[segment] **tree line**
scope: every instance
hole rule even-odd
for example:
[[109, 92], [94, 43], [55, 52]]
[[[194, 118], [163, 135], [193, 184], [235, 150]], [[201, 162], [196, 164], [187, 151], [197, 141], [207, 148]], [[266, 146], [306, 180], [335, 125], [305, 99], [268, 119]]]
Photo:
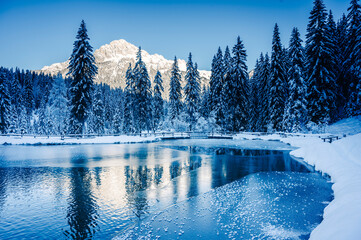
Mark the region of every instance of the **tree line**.
[[215, 113], [216, 123], [226, 129], [233, 131], [245, 130], [258, 131], [281, 131], [294, 132], [316, 130], [322, 130], [324, 126], [346, 117], [361, 115], [361, 81], [360, 77], [361, 61], [361, 24], [360, 6], [357, 0], [351, 0], [347, 15], [343, 14], [341, 18], [336, 23], [333, 17], [332, 11], [327, 12], [323, 0], [315, 0], [313, 8], [310, 14], [307, 30], [305, 46], [302, 45], [302, 41], [298, 28], [293, 28], [288, 48], [281, 44], [279, 26], [275, 24], [273, 34], [271, 55], [261, 53], [251, 77], [243, 76], [241, 71], [245, 58], [239, 57], [241, 52], [236, 46], [232, 49], [233, 55], [231, 59], [228, 46], [223, 55], [220, 47], [213, 59], [210, 87], [211, 111]]
[[282, 45], [278, 24], [274, 27], [271, 53], [261, 53], [251, 74], [249, 74], [246, 62], [247, 53], [239, 36], [232, 50], [227, 46], [224, 52], [219, 48], [212, 61], [210, 83], [201, 90], [200, 78], [197, 63], [193, 63], [191, 52], [188, 58], [185, 77], [183, 81], [176, 56], [171, 71], [169, 99], [162, 99], [164, 90], [161, 72], [157, 72], [153, 81], [153, 87], [139, 48], [134, 66], [130, 64], [126, 73], [126, 88], [111, 89], [108, 85], [93, 84], [97, 69], [84, 20], [82, 21], [76, 37], [68, 68], [68, 73], [65, 79], [60, 76], [50, 76], [33, 72], [0, 68], [0, 132], [5, 133], [69, 134], [95, 133], [100, 134], [138, 133], [142, 131], [168, 130], [185, 131], [211, 131], [215, 130], [242, 131], [280, 131], [295, 132], [315, 130], [319, 131], [326, 125], [343, 118], [361, 114], [361, 82], [360, 78], [361, 54], [361, 8], [357, 0], [351, 0], [347, 15], [343, 15], [336, 23], [330, 10], [328, 13], [322, 0], [315, 0], [308, 22], [305, 46], [296, 27], [292, 31], [288, 47]]

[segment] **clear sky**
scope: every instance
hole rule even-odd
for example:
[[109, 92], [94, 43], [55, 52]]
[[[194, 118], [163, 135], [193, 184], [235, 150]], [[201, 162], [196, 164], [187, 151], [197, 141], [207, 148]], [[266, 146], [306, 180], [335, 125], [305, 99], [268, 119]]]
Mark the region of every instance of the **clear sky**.
[[[253, 68], [256, 60], [260, 53], [270, 51], [274, 24], [278, 22], [280, 29], [282, 42], [288, 45], [290, 34], [293, 27], [298, 27], [303, 37], [306, 31], [309, 13], [312, 8], [313, 0], [181, 0], [132, 0], [117, 1], [113, 0], [92, 0], [88, 1], [70, 0], [0, 0], [0, 66], [9, 67], [17, 67], [34, 70], [53, 63], [65, 61], [70, 56], [78, 27], [82, 18], [86, 22], [91, 45], [96, 49], [114, 40], [123, 39], [138, 46], [152, 54], [157, 53], [162, 55], [169, 59], [173, 59], [175, 55], [180, 58], [186, 59], [190, 51], [201, 69], [210, 69], [212, 57], [220, 45], [223, 51], [226, 45], [233, 46], [238, 34], [244, 42], [247, 51], [249, 68]], [[326, 8], [332, 10], [337, 20], [346, 11], [349, 4], [349, 0], [325, 0]]]

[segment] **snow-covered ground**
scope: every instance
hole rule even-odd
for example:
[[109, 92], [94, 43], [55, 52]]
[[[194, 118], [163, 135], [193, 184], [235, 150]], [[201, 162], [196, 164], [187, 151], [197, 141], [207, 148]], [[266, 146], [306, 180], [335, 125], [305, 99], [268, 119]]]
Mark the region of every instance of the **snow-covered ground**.
[[70, 144], [109, 144], [126, 143], [147, 142], [156, 140], [156, 137], [152, 136], [145, 137], [135, 136], [119, 135], [121, 136], [104, 136], [88, 138], [69, 138], [67, 137], [62, 140], [61, 137], [38, 137], [34, 138], [33, 136], [0, 136], [0, 145], [6, 144], [19, 145], [60, 145], [65, 144], [63, 145]]
[[356, 117], [343, 120], [335, 124], [328, 127], [326, 131], [332, 134], [355, 134], [330, 143], [324, 142], [315, 135], [309, 135], [298, 137], [280, 137], [279, 135], [259, 136], [240, 134], [236, 137], [242, 139], [242, 138], [251, 139], [258, 138], [266, 140], [279, 140], [299, 148], [290, 153], [296, 157], [301, 157], [308, 163], [315, 166], [315, 169], [329, 175], [333, 184], [332, 188], [334, 192], [334, 200], [325, 208], [323, 221], [315, 228], [311, 234], [310, 239], [322, 240], [325, 239], [346, 239], [350, 240], [355, 239], [360, 239], [361, 235], [361, 136], [361, 117]]

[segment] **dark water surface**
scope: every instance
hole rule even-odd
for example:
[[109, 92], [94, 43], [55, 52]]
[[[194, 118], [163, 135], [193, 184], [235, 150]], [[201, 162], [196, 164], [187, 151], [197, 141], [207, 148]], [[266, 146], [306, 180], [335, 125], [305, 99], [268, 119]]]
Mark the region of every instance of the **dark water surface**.
[[[322, 213], [326, 203], [332, 199], [332, 194], [330, 184], [306, 165], [289, 157], [290, 147], [280, 142], [216, 140], [180, 140], [174, 141], [139, 144], [57, 146], [0, 146], [0, 239], [110, 239], [114, 237], [135, 238], [142, 236], [191, 239], [198, 230], [200, 237], [210, 234], [215, 238], [252, 237], [257, 236], [268, 239], [278, 238], [278, 224], [288, 221], [288, 225], [282, 224], [283, 229], [296, 226], [300, 233], [295, 235], [289, 234], [287, 239], [307, 238], [308, 234], [322, 219]], [[198, 229], [186, 228], [178, 232], [180, 224], [189, 225], [198, 221], [191, 221], [190, 212], [195, 219], [199, 217], [196, 212], [204, 216], [223, 218], [219, 221], [201, 224]], [[237, 222], [239, 214], [244, 215], [240, 224], [254, 232], [245, 232], [235, 228], [229, 231], [231, 224], [224, 227], [227, 222]], [[180, 214], [187, 214], [190, 220], [180, 223], [176, 220], [174, 207], [183, 209]], [[228, 196], [230, 203], [239, 205], [227, 208], [219, 206], [221, 199], [232, 191], [236, 193]], [[167, 218], [172, 234], [162, 229], [164, 223], [154, 220], [156, 215]], [[204, 203], [212, 200], [211, 205], [205, 204], [218, 211], [205, 214], [189, 209], [206, 209]], [[249, 221], [259, 221], [259, 227], [249, 228]], [[238, 210], [251, 207], [256, 211]], [[226, 214], [219, 213], [223, 209], [228, 209]], [[209, 233], [208, 228], [214, 229], [215, 233]], [[289, 211], [291, 204], [294, 215]]]

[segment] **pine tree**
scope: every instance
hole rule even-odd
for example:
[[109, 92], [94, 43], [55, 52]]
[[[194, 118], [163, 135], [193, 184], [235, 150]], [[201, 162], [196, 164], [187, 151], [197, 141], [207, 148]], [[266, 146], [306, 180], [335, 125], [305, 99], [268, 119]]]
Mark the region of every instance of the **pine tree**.
[[9, 126], [11, 101], [10, 98], [6, 78], [5, 70], [1, 66], [0, 71], [0, 133], [6, 133], [8, 129]]
[[286, 99], [287, 97], [287, 91], [286, 87], [287, 82], [285, 68], [284, 64], [283, 51], [281, 43], [279, 29], [277, 24], [275, 24], [273, 36], [272, 46], [271, 65], [270, 64], [269, 95], [270, 99], [269, 100], [269, 125], [272, 129], [277, 131], [281, 131], [283, 127], [282, 125]]
[[309, 18], [309, 23], [307, 28], [306, 43], [307, 76], [308, 92], [308, 112], [309, 120], [317, 124], [325, 124], [330, 121], [330, 114], [335, 108], [335, 94], [334, 90], [336, 85], [335, 78], [331, 69], [333, 65], [332, 60], [332, 51], [329, 36], [327, 33], [326, 16], [326, 11], [322, 0], [315, 0], [314, 5]]
[[105, 121], [104, 106], [102, 99], [102, 94], [100, 86], [96, 86], [95, 89], [94, 93], [93, 110], [93, 132], [99, 135], [104, 134]]
[[74, 48], [70, 60], [68, 68], [69, 71], [67, 75], [71, 77], [70, 87], [71, 101], [70, 100], [71, 128], [72, 133], [80, 134], [83, 132], [84, 124], [87, 118], [89, 109], [92, 102], [93, 79], [97, 73], [97, 67], [95, 64], [95, 60], [92, 52], [93, 50], [88, 40], [89, 40], [84, 20], [82, 20], [81, 24], [76, 37], [77, 40], [74, 43]]
[[172, 121], [179, 117], [180, 114], [182, 110], [182, 105], [181, 98], [182, 100], [181, 85], [181, 78], [180, 71], [178, 67], [178, 65], [177, 58], [175, 57], [171, 72], [170, 87], [169, 97], [170, 105], [170, 111], [169, 109], [170, 114], [170, 118]]
[[225, 50], [225, 52], [223, 62], [224, 63], [223, 84], [221, 93], [221, 97], [220, 101], [222, 114], [225, 117], [220, 122], [223, 128], [228, 130], [232, 130], [231, 119], [233, 114], [229, 111], [228, 104], [231, 101], [232, 95], [231, 96], [232, 86], [231, 72], [232, 64], [232, 59], [228, 45]]
[[148, 73], [145, 64], [142, 60], [141, 54], [141, 50], [140, 46], [137, 55], [137, 60], [135, 66], [133, 70], [134, 78], [134, 115], [135, 125], [138, 132], [140, 132], [143, 130], [150, 130], [152, 123], [152, 100], [151, 85]]
[[[48, 135], [47, 117], [46, 114], [45, 103], [43, 102], [42, 101], [41, 105], [38, 110], [38, 123], [37, 130], [36, 130], [38, 134], [43, 135]], [[21, 117], [21, 122], [23, 121], [23, 117]], [[22, 128], [24, 128], [26, 127], [22, 124], [23, 125]]]
[[29, 115], [32, 113], [33, 109], [34, 102], [33, 93], [33, 76], [30, 71], [27, 70], [24, 76], [24, 91], [25, 91], [23, 96], [24, 98], [24, 107], [25, 105], [27, 115]]
[[299, 132], [304, 129], [306, 122], [307, 118], [307, 114], [306, 110], [307, 104], [305, 96], [306, 96], [306, 86], [304, 76], [305, 67], [304, 64], [304, 51], [302, 45], [302, 41], [300, 37], [300, 34], [297, 28], [294, 28], [292, 32], [289, 47], [289, 51], [290, 67], [288, 71], [289, 81], [289, 97], [285, 111], [284, 120], [284, 130], [292, 132]]
[[[212, 90], [213, 92], [215, 91], [215, 87], [217, 79], [216, 68], [217, 57], [218, 56], [214, 55], [212, 60], [211, 67], [211, 73], [209, 85], [211, 87], [209, 87], [211, 92], [211, 97], [212, 99], [212, 95], [216, 95], [214, 94], [212, 94]], [[215, 102], [211, 99], [211, 106], [212, 104], [211, 108], [213, 109], [214, 108], [213, 106], [213, 102]]]
[[270, 95], [270, 82], [269, 84], [270, 78], [270, 60], [268, 54], [269, 53], [266, 53], [263, 61], [260, 61], [260, 70], [258, 74], [258, 87], [259, 91], [258, 94], [259, 110], [259, 114], [256, 125], [258, 130], [262, 132], [268, 131], [267, 130], [267, 125], [269, 121], [270, 113], [269, 107]]
[[163, 86], [163, 82], [161, 73], [158, 70], [157, 72], [154, 79], [153, 102], [153, 114], [154, 124], [154, 128], [157, 129], [160, 123], [163, 119], [164, 105], [164, 101], [162, 97], [162, 94], [164, 90]]
[[238, 36], [237, 42], [232, 51], [233, 53], [231, 73], [232, 89], [231, 94], [232, 98], [230, 102], [230, 108], [233, 113], [232, 126], [232, 131], [246, 130], [248, 127], [248, 115], [249, 101], [248, 103], [249, 95], [249, 81], [246, 63], [246, 51], [242, 42]]
[[358, 83], [359, 74], [358, 72], [358, 63], [360, 58], [359, 53], [361, 52], [357, 49], [360, 44], [359, 30], [361, 22], [361, 7], [358, 0], [351, 0], [350, 5], [347, 16], [348, 26], [347, 43], [346, 56], [347, 54], [346, 60], [344, 64], [347, 71], [346, 74], [348, 81], [347, 86], [349, 86], [348, 97], [348, 104], [347, 108], [350, 116], [354, 115], [357, 99], [356, 87]]
[[360, 75], [361, 71], [361, 36], [361, 7], [357, 0], [352, 0], [349, 8], [348, 21], [349, 21], [348, 48], [349, 57], [348, 59], [350, 70], [350, 96], [348, 106], [349, 111], [349, 115], [355, 116], [361, 114], [361, 79]]
[[135, 131], [134, 124], [133, 116], [134, 102], [133, 104], [134, 96], [134, 78], [133, 71], [130, 63], [129, 65], [126, 74], [126, 86], [124, 92], [124, 115], [123, 119], [124, 119], [123, 127], [123, 131], [126, 133], [131, 133]]
[[122, 115], [121, 106], [117, 106], [114, 113], [112, 123], [113, 121], [113, 129], [112, 133], [115, 134], [120, 134], [122, 130]]
[[18, 133], [19, 131], [19, 124], [18, 113], [16, 108], [15, 105], [10, 105], [9, 125], [8, 130], [9, 133]]
[[257, 125], [258, 120], [260, 113], [260, 102], [261, 100], [260, 96], [259, 81], [260, 81], [259, 77], [261, 70], [261, 66], [263, 65], [264, 57], [262, 53], [261, 52], [260, 58], [256, 60], [256, 63], [254, 71], [252, 76], [250, 80], [250, 97], [249, 114], [250, 118], [249, 119], [250, 125], [250, 129], [253, 131], [259, 131], [259, 127]]
[[64, 79], [59, 74], [54, 80], [53, 86], [49, 94], [48, 102], [47, 107], [49, 109], [48, 112], [50, 113], [50, 117], [53, 121], [54, 130], [56, 134], [64, 134], [66, 130], [67, 122], [69, 115], [68, 110], [68, 106], [67, 91]]
[[213, 60], [212, 65], [210, 84], [210, 91], [211, 109], [215, 112], [216, 118], [218, 124], [221, 123], [221, 122], [223, 118], [221, 102], [222, 94], [222, 89], [224, 82], [224, 67], [223, 56], [221, 48], [219, 46], [218, 51]]
[[[19, 121], [19, 124], [17, 132], [21, 133], [19, 134], [24, 134], [29, 133], [29, 126], [28, 115], [26, 114], [26, 110], [24, 106], [21, 106], [19, 109], [19, 113], [18, 117]], [[46, 117], [42, 118], [43, 119]]]
[[200, 109], [200, 113], [202, 117], [206, 119], [210, 116], [211, 110], [211, 102], [210, 93], [210, 89], [208, 88], [204, 85], [202, 91], [201, 100]]
[[224, 59], [225, 74], [222, 95], [223, 115], [224, 113], [225, 122], [224, 127], [229, 130], [234, 131], [245, 130], [248, 126], [248, 108], [249, 104], [248, 100], [249, 94], [249, 86], [247, 68], [245, 61], [246, 61], [246, 52], [243, 43], [238, 36], [236, 45], [235, 45], [232, 50], [234, 57], [230, 59], [230, 55], [228, 47], [226, 49]]
[[335, 38], [335, 45], [336, 49], [335, 56], [335, 62], [336, 70], [335, 74], [336, 79], [336, 83], [340, 90], [337, 93], [337, 111], [339, 115], [339, 118], [345, 118], [348, 114], [347, 103], [349, 99], [349, 85], [348, 70], [346, 65], [347, 51], [347, 19], [344, 13], [338, 22], [337, 22]]
[[186, 110], [188, 115], [189, 127], [191, 131], [193, 130], [197, 120], [198, 107], [200, 99], [199, 95], [200, 89], [199, 77], [197, 67], [193, 66], [192, 57], [191, 53], [189, 53], [188, 61], [186, 67], [187, 67], [186, 74], [185, 78], [186, 84], [184, 88], [185, 102]]
[[337, 63], [337, 55], [338, 51], [337, 44], [337, 33], [336, 24], [333, 18], [333, 14], [331, 10], [330, 9], [326, 22], [326, 26], [327, 30], [326, 32], [327, 36], [326, 47], [329, 49], [330, 53], [330, 59], [328, 59], [328, 64], [330, 65], [328, 69], [331, 71], [332, 78], [335, 85], [331, 87], [334, 94], [334, 102], [335, 100], [334, 106], [331, 110], [330, 115], [330, 121], [333, 122], [340, 119], [340, 114], [339, 114], [337, 106], [339, 105], [338, 101], [342, 98], [342, 92], [340, 91], [336, 91], [337, 87], [338, 89], [337, 82], [337, 78], [340, 66]]

